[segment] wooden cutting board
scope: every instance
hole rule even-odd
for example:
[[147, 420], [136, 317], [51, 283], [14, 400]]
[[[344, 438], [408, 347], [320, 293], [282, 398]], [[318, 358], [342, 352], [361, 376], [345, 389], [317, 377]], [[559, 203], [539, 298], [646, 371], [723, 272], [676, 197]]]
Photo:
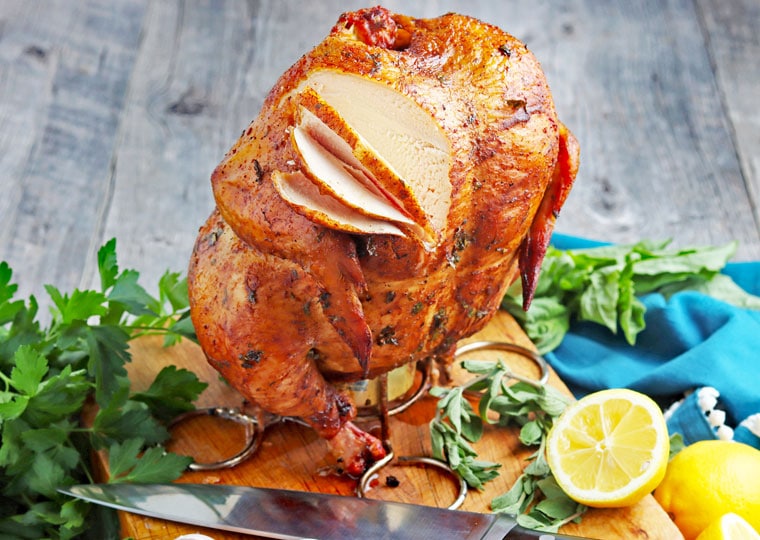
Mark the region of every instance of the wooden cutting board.
[[[184, 482], [275, 487], [346, 495], [354, 495], [357, 484], [356, 480], [335, 474], [335, 464], [327, 451], [326, 444], [309, 429], [298, 424], [286, 422], [267, 427], [262, 444], [253, 456], [235, 468], [208, 472], [188, 471], [178, 481]], [[162, 347], [160, 337], [136, 339], [130, 348], [134, 359], [128, 367], [135, 390], [146, 388], [161, 367], [171, 364], [191, 370], [210, 385], [199, 399], [198, 407], [223, 406], [245, 408], [242, 397], [220, 380], [216, 372], [208, 366], [199, 347], [189, 341], [170, 348]], [[678, 539], [683, 537], [651, 495], [633, 507], [621, 509], [590, 509], [579, 524], [569, 524], [562, 528], [563, 533], [601, 539]], [[456, 484], [445, 474], [428, 467], [404, 466], [394, 463], [379, 472], [376, 484], [368, 493], [371, 497], [447, 507], [456, 498]], [[487, 484], [483, 491], [470, 490], [460, 509], [488, 513], [490, 500], [509, 489], [526, 464], [525, 458], [532, 452], [519, 443], [515, 429], [487, 428], [483, 439], [474, 446], [482, 459], [502, 463], [500, 477]], [[243, 427], [233, 422], [204, 416], [181, 423], [172, 430], [171, 451], [194, 456], [197, 462], [210, 462], [234, 455], [242, 448], [244, 441]], [[436, 399], [427, 395], [404, 412], [391, 417], [390, 437], [396, 456], [430, 456], [428, 423], [434, 414]], [[157, 539], [173, 539], [196, 531], [218, 540], [252, 538], [248, 536], [203, 529], [120, 512], [123, 536], [138, 540]], [[468, 340], [501, 340], [532, 348], [532, 344], [512, 318], [500, 311], [485, 329]], [[467, 358], [505, 358], [515, 371], [536, 378], [539, 372], [528, 359], [512, 353], [470, 353]], [[569, 396], [569, 390], [552, 371], [549, 382]], [[108, 474], [103, 456], [97, 456], [95, 465], [102, 479]], [[388, 487], [388, 477], [398, 479], [398, 487]]]

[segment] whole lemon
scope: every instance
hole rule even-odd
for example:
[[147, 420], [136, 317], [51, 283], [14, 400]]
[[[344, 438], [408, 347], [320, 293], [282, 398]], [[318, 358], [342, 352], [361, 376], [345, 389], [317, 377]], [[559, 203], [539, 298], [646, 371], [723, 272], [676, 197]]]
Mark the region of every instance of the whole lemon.
[[696, 442], [680, 451], [669, 463], [663, 480], [654, 492], [654, 497], [672, 518], [687, 540], [695, 539], [709, 524], [727, 513], [732, 512], [742, 517], [756, 529], [760, 531], [760, 451], [748, 445], [730, 441], [709, 440]]

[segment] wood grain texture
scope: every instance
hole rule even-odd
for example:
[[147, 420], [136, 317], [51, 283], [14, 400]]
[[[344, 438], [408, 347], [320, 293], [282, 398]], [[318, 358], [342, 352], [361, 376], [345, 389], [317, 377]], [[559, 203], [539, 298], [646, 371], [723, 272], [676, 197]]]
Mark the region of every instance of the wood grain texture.
[[0, 259], [9, 261], [19, 272], [22, 292], [41, 292], [43, 283], [55, 283], [66, 289], [82, 283], [84, 260], [90, 260], [102, 239], [102, 222], [111, 204], [113, 192], [111, 169], [118, 147], [118, 132], [140, 35], [143, 2], [126, 1], [110, 6], [107, 2], [75, 3], [63, 2], [3, 2], [2, 9], [3, 84], [0, 88], [0, 114], [2, 129], [0, 180], [3, 195], [0, 207], [4, 223], [0, 231]]
[[[677, 245], [720, 244], [739, 238], [741, 258], [757, 258], [760, 248], [760, 228], [753, 210], [759, 202], [746, 191], [756, 172], [743, 170], [736, 157], [730, 110], [736, 104], [723, 99], [712, 67], [701, 16], [689, 1], [591, 2], [540, 3], [542, 9], [536, 15], [534, 3], [522, 4], [525, 11], [509, 16], [518, 21], [529, 21], [528, 28], [516, 30], [544, 65], [561, 117], [581, 140], [581, 165], [579, 176], [558, 223], [559, 231], [618, 242], [632, 242], [642, 238], [673, 239]], [[742, 67], [725, 65], [725, 78], [743, 80]], [[758, 30], [758, 19], [749, 18], [740, 24]], [[731, 19], [721, 20], [731, 27]]]
[[[363, 7], [364, 2], [286, 0], [270, 1], [90, 0], [86, 2], [7, 0], [0, 4], [0, 209], [0, 257], [14, 268], [22, 296], [34, 292], [45, 306], [44, 282], [66, 290], [96, 281], [95, 252], [108, 238], [117, 237], [121, 264], [142, 271], [148, 288], [167, 269], [184, 271], [196, 230], [213, 206], [208, 176], [229, 146], [258, 111], [264, 97], [279, 74], [327, 34], [341, 11]], [[592, 0], [546, 0], [508, 4], [486, 1], [431, 1], [410, 4], [399, 0], [385, 2], [389, 8], [425, 18], [456, 10], [496, 24], [524, 40], [541, 61], [551, 85], [560, 115], [581, 141], [582, 162], [578, 180], [558, 223], [558, 231], [616, 242], [628, 242], [643, 238], [673, 238], [678, 245], [740, 241], [737, 260], [760, 259], [759, 183], [760, 127], [754, 103], [758, 91], [760, 16], [754, 0], [711, 2], [679, 0], [600, 3]]]
[[699, 12], [704, 30], [704, 35], [720, 94], [722, 104], [728, 115], [734, 143], [744, 177], [747, 191], [754, 210], [755, 222], [760, 224], [760, 154], [757, 150], [760, 146], [760, 116], [757, 109], [757, 101], [760, 94], [760, 3], [753, 0], [743, 0], [734, 2], [726, 2], [715, 5], [711, 2], [698, 1]]
[[[327, 452], [326, 444], [307, 428], [293, 423], [278, 423], [266, 430], [263, 443], [253, 457], [232, 469], [203, 472], [186, 472], [179, 482], [218, 483], [292, 489], [353, 496], [357, 481], [335, 473], [336, 464]], [[160, 338], [143, 338], [132, 344], [133, 361], [128, 367], [135, 391], [146, 387], [162, 366], [170, 364], [191, 369], [210, 385], [200, 398], [201, 407], [222, 406], [245, 408], [242, 398], [220, 381], [216, 373], [206, 362], [199, 348], [187, 342], [172, 348], [162, 348]], [[570, 524], [562, 528], [564, 533], [608, 540], [674, 540], [682, 537], [674, 525], [652, 496], [631, 507], [619, 509], [592, 509], [585, 514], [580, 524]], [[534, 451], [519, 444], [517, 429], [487, 427], [483, 438], [474, 446], [482, 459], [501, 463], [500, 476], [486, 485], [483, 491], [470, 490], [461, 509], [489, 513], [491, 499], [509, 489], [527, 464], [526, 458]], [[447, 507], [456, 497], [456, 487], [448, 476], [428, 468], [401, 466], [396, 462], [379, 472], [377, 485], [368, 493], [372, 498]], [[238, 424], [205, 418], [179, 425], [172, 432], [173, 439], [169, 447], [174, 451], [194, 456], [200, 462], [214, 461], [233, 455], [241, 448], [242, 435]], [[397, 456], [430, 456], [429, 423], [434, 414], [436, 398], [427, 396], [402, 413], [391, 418], [390, 439]], [[193, 527], [121, 513], [122, 534], [142, 540], [169, 540], [200, 529]], [[468, 340], [497, 340], [533, 347], [520, 328], [508, 314], [500, 311], [486, 328]], [[516, 373], [536, 378], [539, 372], [532, 363], [518, 354], [486, 352], [469, 353], [468, 358], [487, 359], [503, 358]], [[200, 531], [218, 540], [246, 537], [215, 531]], [[549, 383], [569, 395], [567, 388], [552, 370]], [[401, 482], [397, 488], [386, 487], [384, 480], [391, 474]], [[454, 370], [454, 380], [459, 383], [469, 379], [469, 374]], [[100, 455], [99, 470], [106, 474], [106, 463]], [[368, 420], [369, 429], [377, 423], [373, 420]]]

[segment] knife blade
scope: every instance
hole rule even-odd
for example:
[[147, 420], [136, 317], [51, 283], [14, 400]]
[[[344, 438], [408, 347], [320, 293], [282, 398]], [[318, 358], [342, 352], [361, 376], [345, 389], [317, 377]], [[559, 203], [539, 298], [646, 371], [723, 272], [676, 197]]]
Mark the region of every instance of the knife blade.
[[535, 539], [544, 540], [580, 538], [530, 530], [518, 526], [513, 517], [503, 514], [485, 514], [364, 498], [290, 490], [226, 485], [186, 484], [93, 484], [72, 486], [58, 489], [61, 493], [115, 509], [167, 520], [232, 532], [286, 540], [341, 540], [355, 538], [398, 540], [439, 540], [451, 538], [471, 540]]

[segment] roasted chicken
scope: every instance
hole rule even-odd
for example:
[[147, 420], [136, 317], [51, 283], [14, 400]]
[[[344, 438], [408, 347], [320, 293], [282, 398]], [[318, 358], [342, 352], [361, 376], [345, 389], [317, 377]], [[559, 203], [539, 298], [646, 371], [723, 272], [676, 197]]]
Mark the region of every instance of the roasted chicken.
[[217, 208], [201, 228], [190, 263], [189, 286], [192, 319], [203, 351], [212, 365], [244, 395], [267, 412], [303, 418], [326, 441], [347, 472], [356, 474], [385, 453], [381, 442], [352, 423], [357, 407], [334, 383], [372, 378], [403, 364], [433, 357], [444, 365], [451, 361], [457, 341], [482, 328], [498, 308], [506, 288], [521, 275], [525, 307], [530, 303], [539, 268], [557, 216], [574, 180], [578, 164], [578, 143], [557, 118], [549, 89], [537, 60], [520, 41], [493, 26], [456, 13], [429, 20], [411, 19], [379, 7], [343, 14], [326, 39], [287, 70], [275, 84], [258, 114], [213, 173], [211, 181]]

